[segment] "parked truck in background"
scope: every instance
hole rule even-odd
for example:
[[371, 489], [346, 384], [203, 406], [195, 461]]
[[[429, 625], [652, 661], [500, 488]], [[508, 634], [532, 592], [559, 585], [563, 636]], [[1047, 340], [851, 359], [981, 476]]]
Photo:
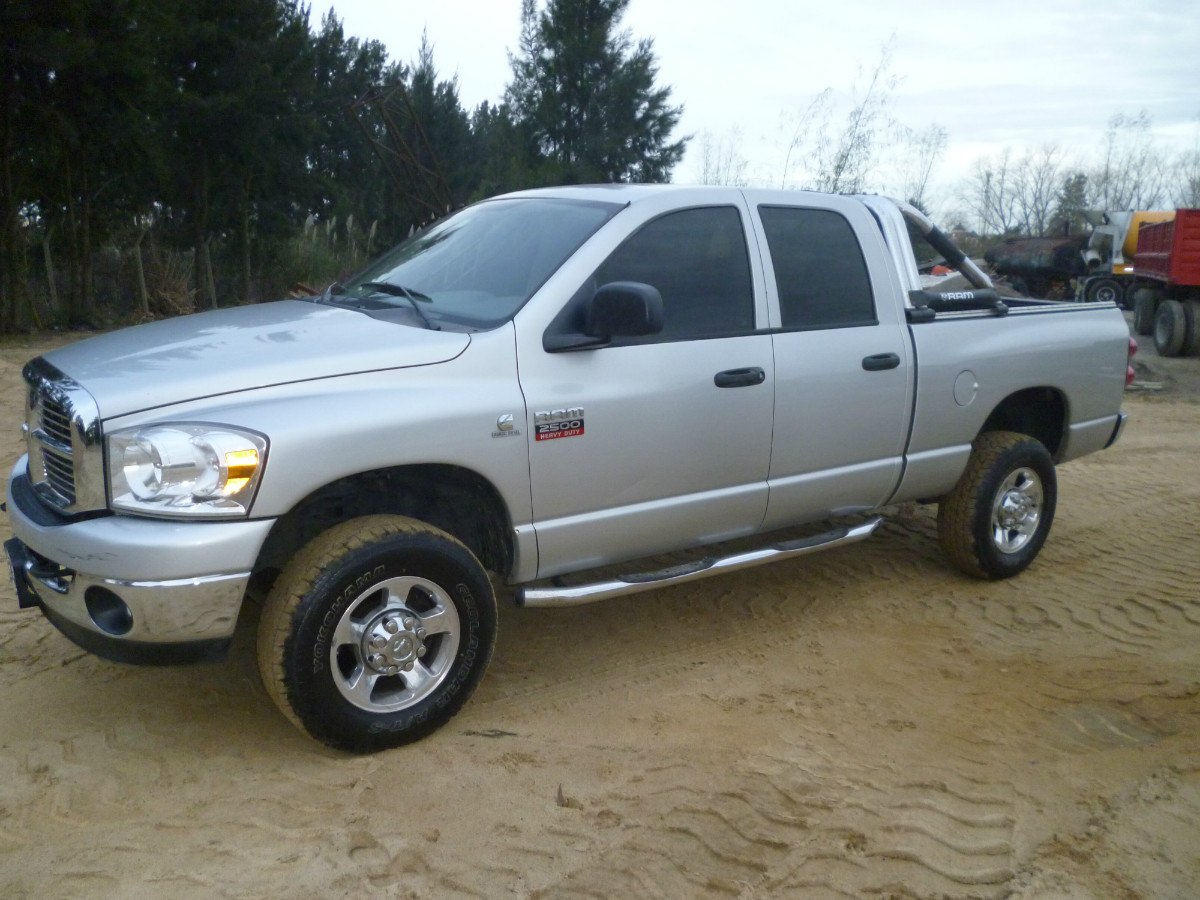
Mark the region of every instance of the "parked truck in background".
[[[80, 646], [116, 660], [167, 663], [224, 654], [248, 595], [264, 598], [257, 626], [259, 669], [273, 702], [302, 730], [333, 747], [368, 752], [416, 739], [451, 718], [475, 688], [491, 656], [497, 624], [495, 585], [507, 585], [520, 605], [564, 606], [671, 585], [866, 539], [891, 503], [938, 502], [938, 538], [950, 563], [976, 578], [1006, 578], [1030, 566], [1047, 538], [1056, 508], [1056, 465], [1114, 444], [1126, 419], [1120, 408], [1133, 342], [1115, 305], [999, 298], [986, 277], [916, 209], [881, 198], [725, 188], [608, 185], [543, 190], [504, 196], [463, 209], [317, 297], [219, 310], [104, 335], [47, 353], [27, 365], [26, 453], [11, 472], [6, 506], [15, 536], [7, 543], [21, 607], [36, 608]], [[910, 229], [968, 277], [973, 289], [935, 295], [921, 290]], [[704, 557], [613, 577], [595, 569], [667, 552], [704, 547]], [[771, 531], [820, 521], [819, 534], [781, 537]], [[754, 549], [721, 547], [721, 541], [763, 535]]]
[[1139, 229], [1145, 224], [1166, 222], [1174, 218], [1175, 211], [1085, 211], [1084, 216], [1094, 227], [1082, 252], [1087, 275], [1080, 283], [1079, 297], [1088, 301], [1110, 301], [1132, 309], [1133, 293], [1137, 289], [1139, 272], [1136, 258]]
[[1172, 219], [1142, 226], [1139, 231], [1136, 248], [1137, 286], [1134, 295], [1134, 326], [1138, 334], [1153, 334], [1156, 348], [1162, 356], [1200, 356], [1200, 209], [1178, 209]]

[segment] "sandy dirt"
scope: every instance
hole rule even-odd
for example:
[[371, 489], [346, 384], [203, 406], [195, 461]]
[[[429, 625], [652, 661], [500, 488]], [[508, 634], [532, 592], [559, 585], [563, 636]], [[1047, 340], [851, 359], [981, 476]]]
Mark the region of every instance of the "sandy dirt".
[[[933, 508], [900, 507], [873, 539], [856, 546], [723, 578], [574, 610], [525, 611], [504, 604], [494, 664], [475, 697], [449, 726], [415, 746], [364, 758], [334, 754], [303, 738], [274, 708], [257, 679], [251, 616], [244, 616], [230, 658], [225, 663], [172, 669], [122, 667], [83, 654], [34, 612], [18, 612], [10, 583], [0, 588], [0, 896], [481, 897], [862, 897], [1185, 898], [1200, 887], [1200, 408], [1152, 359], [1139, 372], [1161, 388], [1129, 392], [1130, 425], [1118, 446], [1061, 468], [1058, 521], [1038, 562], [1017, 580], [986, 584], [956, 575], [940, 560]], [[7, 469], [21, 452], [19, 365], [45, 345], [34, 340], [0, 347], [0, 460]]]

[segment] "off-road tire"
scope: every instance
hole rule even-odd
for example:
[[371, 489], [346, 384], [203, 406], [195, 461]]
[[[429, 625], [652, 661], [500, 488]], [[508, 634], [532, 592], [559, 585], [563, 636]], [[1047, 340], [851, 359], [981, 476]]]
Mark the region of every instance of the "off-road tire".
[[[1049, 453], [1040, 442], [1030, 436], [1013, 432], [984, 432], [976, 439], [967, 467], [954, 489], [940, 501], [937, 520], [940, 546], [948, 560], [965, 574], [984, 579], [998, 579], [1014, 576], [1029, 566], [1041, 550], [1053, 522], [1057, 496], [1055, 465]], [[1003, 516], [1009, 515], [1000, 503], [1011, 495], [1019, 504], [1033, 486], [1037, 487], [1036, 519], [1025, 535], [1023, 527], [1005, 529]], [[1004, 546], [1009, 543], [1020, 544], [1010, 549]]]
[[[258, 662], [265, 689], [283, 713], [301, 730], [332, 748], [354, 752], [374, 752], [420, 739], [450, 719], [470, 696], [488, 665], [496, 637], [496, 600], [486, 572], [468, 548], [447, 533], [419, 521], [399, 516], [368, 516], [341, 523], [316, 537], [284, 568], [265, 601], [258, 631]], [[380, 673], [366, 664], [368, 634], [389, 638], [382, 627], [403, 621], [398, 638], [409, 638], [441, 668], [438, 678], [425, 681], [421, 695], [401, 667], [399, 674]], [[382, 618], [395, 608], [398, 587], [413, 584], [407, 605], [428, 604], [430, 617], [440, 608], [444, 623], [453, 620], [454, 635], [432, 635], [425, 644], [408, 628], [422, 625], [421, 613], [400, 613], [388, 624]], [[374, 686], [389, 685], [393, 692], [376, 706], [373, 695], [363, 697], [366, 709], [347, 698], [356, 665]], [[357, 610], [376, 607], [374, 633], [367, 629], [361, 642], [347, 643], [342, 635], [365, 627], [354, 619]]]

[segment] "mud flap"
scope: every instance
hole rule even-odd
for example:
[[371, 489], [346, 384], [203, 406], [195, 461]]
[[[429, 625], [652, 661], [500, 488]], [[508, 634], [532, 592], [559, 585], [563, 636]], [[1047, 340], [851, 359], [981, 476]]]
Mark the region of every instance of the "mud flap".
[[23, 543], [18, 538], [12, 538], [5, 542], [4, 547], [9, 559], [18, 602], [18, 607], [22, 609], [40, 607], [40, 601], [29, 583], [28, 572], [34, 563]]

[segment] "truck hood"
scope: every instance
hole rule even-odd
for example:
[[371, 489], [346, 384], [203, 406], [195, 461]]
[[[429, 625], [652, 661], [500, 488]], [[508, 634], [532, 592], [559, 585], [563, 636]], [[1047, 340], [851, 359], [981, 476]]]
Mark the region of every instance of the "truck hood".
[[45, 359], [90, 392], [104, 419], [178, 402], [275, 385], [341, 375], [432, 364], [450, 360], [462, 353], [471, 341], [468, 334], [428, 330], [372, 317], [360, 312], [293, 300], [219, 310], [151, 323], [92, 338], [46, 354]]

